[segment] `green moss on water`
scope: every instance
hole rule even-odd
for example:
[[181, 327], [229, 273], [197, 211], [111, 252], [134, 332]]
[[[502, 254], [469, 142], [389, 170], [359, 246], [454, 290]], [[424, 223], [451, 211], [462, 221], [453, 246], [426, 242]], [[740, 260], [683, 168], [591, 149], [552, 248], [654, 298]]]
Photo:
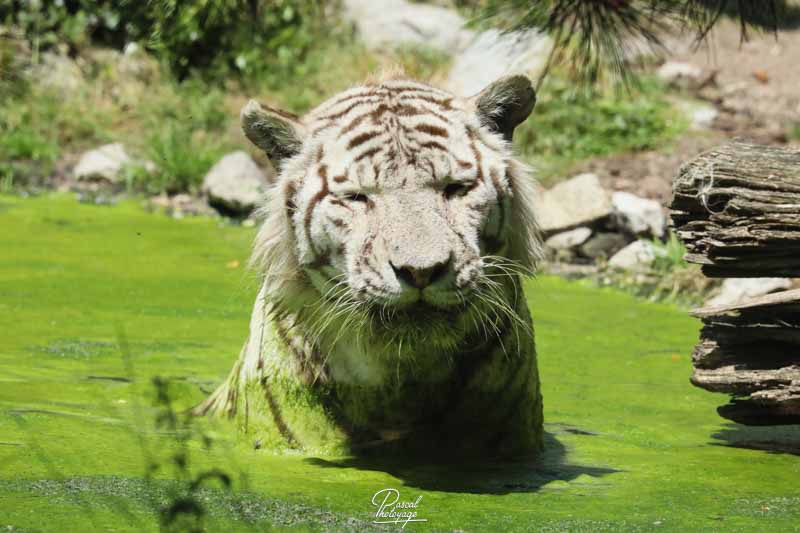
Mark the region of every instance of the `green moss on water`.
[[[369, 529], [374, 509], [369, 501], [380, 488], [395, 487], [410, 501], [422, 495], [417, 514], [429, 522], [409, 524], [406, 529], [488, 531], [796, 530], [800, 519], [799, 470], [799, 428], [749, 428], [724, 422], [714, 411], [725, 399], [690, 386], [690, 352], [700, 325], [676, 307], [642, 302], [614, 290], [591, 288], [545, 277], [526, 283], [536, 328], [545, 408], [546, 452], [537, 462], [444, 466], [345, 459], [268, 454], [236, 439], [236, 423], [196, 421], [213, 440], [210, 450], [197, 440], [189, 441], [192, 472], [220, 467], [234, 478], [232, 494], [212, 483], [197, 496], [206, 509], [206, 529], [239, 531], [294, 527], [303, 530]], [[246, 335], [250, 308], [258, 287], [250, 275], [228, 264], [245, 261], [254, 231], [203, 218], [176, 220], [146, 213], [133, 201], [110, 208], [80, 204], [68, 196], [22, 199], [0, 196], [0, 468], [0, 527], [15, 531], [158, 530], [157, 510], [180, 481], [169, 460], [177, 445], [173, 434], [155, 427], [151, 376], [171, 377], [170, 390], [179, 409], [198, 403], [229, 371]], [[154, 460], [163, 466], [146, 481], [145, 467]]]

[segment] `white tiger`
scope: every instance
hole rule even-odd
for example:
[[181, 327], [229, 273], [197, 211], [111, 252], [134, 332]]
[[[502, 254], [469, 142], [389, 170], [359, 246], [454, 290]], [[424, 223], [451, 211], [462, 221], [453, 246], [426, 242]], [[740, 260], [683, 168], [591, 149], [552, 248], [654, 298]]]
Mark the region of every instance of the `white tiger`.
[[533, 212], [533, 182], [527, 168], [512, 156], [511, 141], [514, 128], [528, 117], [535, 103], [535, 93], [527, 77], [504, 77], [473, 98], [462, 98], [414, 80], [392, 75], [354, 87], [329, 99], [302, 118], [250, 101], [241, 112], [244, 132], [281, 170], [269, 193], [252, 260], [263, 281], [252, 315], [249, 338], [227, 381], [196, 411], [233, 416], [257, 445], [274, 449], [292, 448], [315, 453], [364, 453], [368, 450], [443, 452], [450, 456], [477, 453], [511, 455], [538, 451], [542, 443], [542, 406], [532, 326], [521, 287], [521, 273], [532, 271], [541, 249]]

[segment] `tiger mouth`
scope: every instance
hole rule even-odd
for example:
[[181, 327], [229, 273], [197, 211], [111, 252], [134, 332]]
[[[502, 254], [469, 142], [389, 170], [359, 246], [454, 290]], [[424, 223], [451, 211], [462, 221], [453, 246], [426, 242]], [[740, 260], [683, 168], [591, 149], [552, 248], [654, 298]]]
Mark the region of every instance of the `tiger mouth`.
[[374, 310], [370, 314], [374, 325], [398, 335], [402, 335], [412, 330], [424, 336], [428, 331], [437, 330], [443, 327], [449, 329], [455, 328], [458, 321], [465, 309], [461, 308], [441, 309], [422, 302], [399, 309], [379, 310]]
[[452, 314], [467, 306], [470, 290], [435, 291], [419, 290], [414, 292], [405, 292], [388, 302], [387, 308], [397, 312], [414, 312], [412, 313], [425, 312], [429, 309]]
[[425, 329], [427, 325], [454, 322], [467, 311], [467, 304], [462, 302], [456, 305], [444, 306], [435, 305], [423, 299], [419, 299], [415, 302], [401, 306], [393, 307], [378, 306], [371, 309], [371, 314], [373, 318], [388, 325], [395, 324], [415, 324], [418, 329]]

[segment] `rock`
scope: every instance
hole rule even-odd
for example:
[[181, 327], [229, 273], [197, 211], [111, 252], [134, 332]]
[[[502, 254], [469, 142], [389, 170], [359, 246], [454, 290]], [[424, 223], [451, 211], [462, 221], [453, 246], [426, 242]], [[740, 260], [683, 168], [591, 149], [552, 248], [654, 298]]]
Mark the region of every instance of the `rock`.
[[123, 176], [122, 172], [125, 167], [130, 165], [134, 162], [126, 152], [122, 144], [118, 143], [108, 144], [87, 152], [83, 154], [74, 169], [73, 173], [76, 179], [85, 180], [102, 179], [114, 183], [122, 180]]
[[158, 62], [155, 58], [149, 55], [135, 43], [128, 43], [123, 52], [108, 48], [98, 48], [92, 49], [86, 54], [91, 66], [97, 73], [97, 77], [120, 84], [133, 83], [140, 83], [147, 84], [156, 82], [160, 74]]
[[31, 67], [30, 76], [36, 83], [46, 88], [59, 92], [73, 92], [79, 89], [84, 82], [84, 76], [79, 66], [69, 57], [65, 55], [49, 52], [41, 54], [38, 64]]
[[450, 53], [457, 53], [465, 49], [474, 36], [474, 32], [464, 28], [465, 20], [455, 12], [443, 7], [418, 3], [412, 3], [405, 0], [344, 0], [344, 16], [354, 24], [363, 41], [369, 49], [384, 49], [386, 45], [395, 46], [406, 44], [422, 45]]
[[597, 276], [599, 269], [595, 264], [581, 264], [558, 262], [548, 262], [543, 265], [544, 272], [548, 274], [568, 279], [578, 279]]
[[682, 100], [677, 103], [677, 107], [682, 110], [688, 119], [690, 129], [695, 130], [699, 130], [710, 129], [714, 124], [714, 122], [719, 115], [719, 112], [715, 106], [706, 103]]
[[597, 220], [610, 216], [613, 212], [610, 194], [601, 186], [597, 174], [584, 173], [558, 184], [551, 189], [540, 193], [536, 208], [537, 216], [541, 230], [547, 234], [551, 234], [590, 224]]
[[504, 33], [495, 29], [491, 29], [477, 35], [466, 50], [456, 56], [446, 83], [446, 88], [462, 96], [472, 96], [502, 76], [517, 74], [525, 74], [535, 77], [544, 67], [552, 46], [552, 40], [545, 34], [534, 30]]
[[727, 278], [722, 284], [719, 294], [706, 302], [707, 306], [726, 305], [730, 305], [743, 302], [752, 298], [792, 288], [792, 280], [785, 278]]
[[548, 247], [555, 250], [565, 250], [574, 248], [586, 242], [592, 234], [591, 228], [581, 227], [572, 230], [556, 234], [546, 240], [545, 244]]
[[690, 111], [689, 117], [690, 121], [690, 128], [695, 130], [704, 129], [710, 129], [719, 114], [718, 110], [714, 106], [708, 105], [699, 105]]
[[608, 263], [610, 267], [626, 270], [640, 270], [650, 266], [656, 258], [656, 253], [654, 245], [650, 241], [644, 240], [638, 240], [628, 245], [612, 256]]
[[212, 167], [203, 180], [202, 191], [207, 194], [211, 205], [236, 214], [247, 214], [261, 203], [262, 197], [269, 183], [267, 175], [256, 164], [245, 151], [236, 151], [225, 156]]
[[700, 67], [688, 63], [676, 61], [667, 61], [657, 70], [656, 75], [665, 82], [671, 86], [685, 89], [698, 89], [708, 81], [713, 75], [705, 71]]
[[633, 235], [649, 234], [658, 238], [663, 237], [667, 221], [664, 210], [659, 202], [639, 197], [627, 192], [616, 192], [612, 194], [611, 200], [618, 224]]
[[580, 251], [583, 256], [592, 259], [604, 258], [612, 257], [618, 251], [625, 247], [627, 242], [623, 235], [616, 233], [597, 233], [590, 239], [580, 247]]
[[208, 205], [203, 198], [182, 193], [171, 196], [163, 194], [149, 198], [147, 203], [151, 209], [156, 208], [164, 211], [175, 218], [180, 218], [184, 215], [194, 215], [213, 216], [218, 213]]

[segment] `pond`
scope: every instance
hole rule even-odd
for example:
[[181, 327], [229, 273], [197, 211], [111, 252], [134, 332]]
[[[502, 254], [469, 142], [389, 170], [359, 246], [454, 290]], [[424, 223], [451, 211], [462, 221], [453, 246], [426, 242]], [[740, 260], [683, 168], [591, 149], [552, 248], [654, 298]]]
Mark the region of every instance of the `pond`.
[[[536, 328], [545, 407], [547, 451], [538, 461], [503, 464], [488, 462], [459, 465], [385, 463], [348, 458], [275, 455], [236, 440], [236, 429], [227, 423], [202, 419], [187, 422], [179, 413], [202, 400], [230, 369], [246, 336], [251, 303], [257, 291], [255, 277], [244, 269], [254, 231], [207, 218], [174, 219], [148, 212], [132, 200], [112, 207], [80, 204], [72, 196], [56, 195], [25, 199], [0, 195], [0, 476], [0, 528], [16, 531], [159, 530], [160, 507], [175, 503], [199, 472], [216, 471], [191, 500], [203, 507], [206, 530], [244, 531], [294, 527], [303, 530], [365, 530], [401, 527], [373, 525], [383, 489], [395, 489], [401, 500], [415, 503], [416, 521], [406, 524], [406, 530], [481, 531], [795, 530], [800, 522], [799, 459], [800, 427], [751, 428], [723, 421], [714, 409], [726, 399], [690, 386], [690, 355], [700, 324], [675, 306], [644, 302], [617, 291], [546, 277], [527, 280], [526, 289]], [[196, 510], [187, 502], [176, 510]]]

